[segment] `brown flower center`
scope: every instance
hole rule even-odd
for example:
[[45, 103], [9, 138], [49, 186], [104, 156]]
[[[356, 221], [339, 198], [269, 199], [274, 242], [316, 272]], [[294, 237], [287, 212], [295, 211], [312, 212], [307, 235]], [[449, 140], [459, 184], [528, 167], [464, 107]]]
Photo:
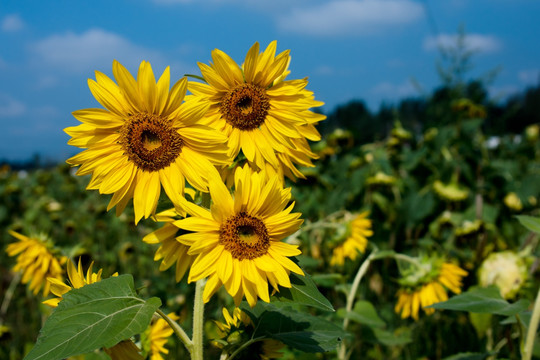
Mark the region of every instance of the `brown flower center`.
[[154, 114], [138, 113], [130, 117], [120, 131], [120, 143], [129, 159], [141, 169], [145, 171], [157, 171], [170, 165], [179, 155], [184, 144], [182, 138], [173, 126], [171, 121]]
[[231, 253], [233, 257], [240, 260], [247, 259], [253, 259], [266, 254], [270, 245], [270, 238], [266, 227], [263, 221], [256, 217], [248, 215], [244, 212], [240, 212], [226, 220], [220, 227], [220, 244], [224, 245], [225, 249]]
[[225, 95], [220, 106], [221, 114], [229, 124], [235, 128], [246, 131], [253, 130], [259, 127], [265, 121], [270, 105], [268, 97], [263, 89], [252, 84], [248, 84], [244, 83], [234, 88]]

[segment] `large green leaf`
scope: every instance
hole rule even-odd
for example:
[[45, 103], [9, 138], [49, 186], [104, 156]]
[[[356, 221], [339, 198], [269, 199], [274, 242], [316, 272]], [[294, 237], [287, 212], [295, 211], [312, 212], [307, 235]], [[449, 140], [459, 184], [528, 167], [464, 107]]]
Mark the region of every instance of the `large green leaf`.
[[376, 328], [384, 328], [386, 325], [384, 321], [379, 317], [374, 307], [369, 301], [361, 300], [356, 302], [353, 311], [347, 312], [343, 308], [338, 310], [338, 315], [342, 317], [346, 317], [353, 321], [369, 327]]
[[491, 355], [493, 354], [488, 353], [472, 353], [469, 352], [465, 353], [461, 353], [447, 357], [443, 360], [481, 360], [485, 359]]
[[517, 217], [521, 224], [529, 230], [536, 233], [540, 234], [540, 218], [524, 215], [519, 215], [515, 216]]
[[334, 351], [346, 334], [340, 327], [329, 321], [321, 317], [317, 317], [306, 313], [299, 312], [283, 304], [279, 307], [272, 304], [266, 303], [259, 301], [254, 308], [250, 308], [246, 303], [242, 303], [241, 307], [243, 311], [247, 313], [253, 322], [256, 330], [252, 337], [274, 338], [293, 348], [309, 353]]
[[272, 296], [272, 300], [277, 300], [283, 302], [290, 302], [313, 307], [328, 311], [334, 311], [332, 304], [320, 293], [316, 285], [307, 273], [303, 276], [291, 273], [290, 278], [291, 284], [291, 288], [280, 288], [280, 292]]
[[74, 289], [63, 295], [63, 299], [47, 320], [41, 331], [36, 344], [24, 360], [49, 360], [62, 359], [70, 356], [88, 352], [101, 347], [111, 347], [121, 341], [144, 331], [148, 326], [155, 310], [162, 304], [158, 298], [152, 298], [147, 301], [141, 299], [136, 295], [132, 275], [122, 275], [117, 277], [112, 277], [93, 284]]
[[437, 309], [442, 309], [464, 311], [479, 313], [488, 313], [500, 315], [511, 316], [523, 311], [528, 308], [529, 301], [522, 299], [512, 304], [509, 303], [501, 297], [499, 290], [493, 286], [492, 287], [482, 288], [475, 288], [459, 295], [455, 296], [444, 302], [437, 303], [430, 306], [428, 306]]

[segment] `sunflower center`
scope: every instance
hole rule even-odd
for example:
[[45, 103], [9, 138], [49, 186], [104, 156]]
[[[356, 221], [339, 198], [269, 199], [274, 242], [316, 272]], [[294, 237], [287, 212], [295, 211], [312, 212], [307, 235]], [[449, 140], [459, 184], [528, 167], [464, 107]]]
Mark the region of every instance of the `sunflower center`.
[[154, 114], [140, 113], [131, 116], [125, 123], [120, 132], [120, 142], [129, 160], [136, 164], [137, 167], [145, 171], [157, 171], [170, 165], [179, 155], [184, 144], [183, 140], [176, 130], [172, 125], [171, 121]]
[[241, 212], [229, 218], [222, 224], [220, 231], [220, 244], [224, 245], [225, 249], [231, 253], [233, 257], [240, 260], [247, 259], [253, 259], [266, 254], [270, 245], [270, 238], [266, 227], [263, 221], [256, 217], [248, 215], [244, 212]]
[[234, 88], [225, 95], [220, 106], [221, 114], [229, 124], [235, 128], [246, 131], [253, 130], [259, 127], [265, 121], [270, 105], [268, 97], [263, 89], [252, 84], [246, 84], [244, 83]]

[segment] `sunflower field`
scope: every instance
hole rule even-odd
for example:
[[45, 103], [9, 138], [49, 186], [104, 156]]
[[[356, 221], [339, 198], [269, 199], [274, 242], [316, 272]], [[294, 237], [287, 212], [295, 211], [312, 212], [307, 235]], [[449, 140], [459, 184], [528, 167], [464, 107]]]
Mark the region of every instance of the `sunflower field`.
[[424, 100], [407, 100], [371, 115], [360, 102], [349, 103], [326, 115], [318, 109], [324, 104], [310, 91], [307, 79], [289, 79], [290, 51], [277, 52], [276, 41], [261, 50], [257, 42], [239, 63], [217, 48], [209, 64], [199, 63], [200, 74], [172, 80], [168, 68], [159, 75], [143, 60], [135, 77], [114, 60], [111, 78], [99, 71], [89, 81], [90, 92], [103, 107], [74, 110], [73, 126], [65, 129], [75, 153], [65, 164], [20, 170], [5, 164], [0, 169], [0, 260], [0, 359], [200, 359], [539, 359], [540, 285], [539, 257], [540, 223], [540, 113], [526, 113], [526, 106], [515, 99], [503, 109], [492, 105], [479, 81], [466, 82], [448, 75], [440, 88]]

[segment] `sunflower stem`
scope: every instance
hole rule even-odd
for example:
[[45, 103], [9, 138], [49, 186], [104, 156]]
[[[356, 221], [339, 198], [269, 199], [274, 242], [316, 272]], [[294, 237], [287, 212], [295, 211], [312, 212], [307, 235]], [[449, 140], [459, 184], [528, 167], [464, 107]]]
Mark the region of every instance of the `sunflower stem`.
[[159, 309], [155, 310], [169, 325], [177, 336], [182, 342], [185, 346], [191, 355], [193, 351], [193, 343], [181, 326], [175, 321], [169, 317]]
[[201, 279], [196, 282], [194, 303], [193, 316], [193, 334], [192, 338], [193, 346], [193, 351], [191, 354], [191, 360], [203, 360], [203, 331], [204, 313], [204, 309], [203, 292], [206, 281], [206, 279]]
[[[345, 317], [343, 321], [343, 330], [346, 331], [349, 321], [348, 313], [352, 310], [357, 291], [361, 280], [367, 271], [372, 260], [379, 251], [375, 248], [368, 257], [367, 257], [359, 268], [357, 273], [354, 279], [352, 284], [351, 289], [347, 297], [346, 306], [346, 312]], [[339, 355], [339, 359], [343, 360], [347, 359], [351, 355], [347, 351], [345, 341], [344, 339], [340, 346]]]
[[533, 347], [537, 329], [540, 321], [540, 287], [538, 293], [536, 297], [535, 303], [529, 325], [523, 350], [523, 357], [521, 357], [525, 360], [530, 360], [532, 356]]

